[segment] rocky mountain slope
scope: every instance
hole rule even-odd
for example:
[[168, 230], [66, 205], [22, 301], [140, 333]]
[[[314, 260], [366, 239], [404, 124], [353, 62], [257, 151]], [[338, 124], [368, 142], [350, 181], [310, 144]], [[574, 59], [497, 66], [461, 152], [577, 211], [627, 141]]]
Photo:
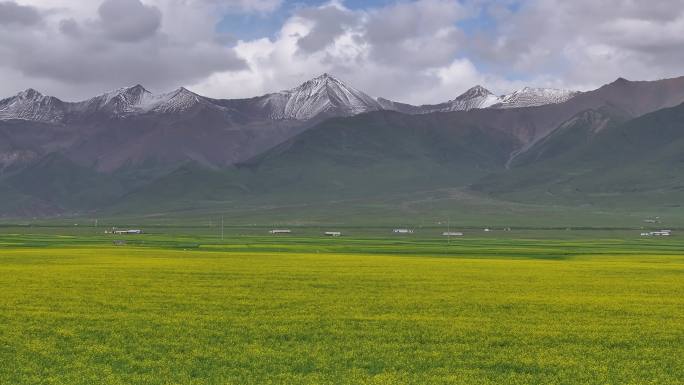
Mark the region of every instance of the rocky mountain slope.
[[[657, 139], [666, 134], [678, 142], [676, 124], [667, 132], [658, 129], [657, 119], [638, 120], [641, 116], [684, 103], [684, 77], [647, 82], [633, 82], [621, 79], [592, 91], [572, 95], [566, 94], [529, 89], [507, 99], [511, 103], [537, 104], [539, 95], [555, 103], [519, 108], [502, 108], [500, 99], [479, 86], [430, 112], [419, 111], [422, 107], [376, 100], [332, 77], [324, 74], [291, 90], [249, 99], [210, 99], [182, 89], [155, 96], [140, 86], [119, 89], [81, 102], [65, 102], [30, 90], [0, 101], [0, 199], [0, 215], [48, 215], [84, 212], [116, 206], [125, 211], [127, 202], [139, 202], [135, 210], [189, 206], [196, 199], [239, 204], [250, 201], [262, 204], [285, 200], [294, 205], [300, 200], [377, 197], [399, 191], [412, 192], [483, 186], [475, 194], [490, 194], [524, 200], [526, 192], [537, 194], [535, 171], [527, 174], [521, 170], [563, 171], [565, 163], [596, 169], [607, 159], [596, 156], [602, 147], [619, 158], [627, 149], [622, 130], [637, 130], [641, 125], [651, 127], [639, 132], [635, 140], [647, 142], [649, 129]], [[654, 178], [674, 178], [677, 157], [645, 159]], [[602, 138], [590, 157], [577, 151], [598, 139]], [[627, 178], [600, 191], [619, 186], [623, 192], [629, 176], [615, 170], [606, 171]], [[650, 184], [668, 187], [668, 183], [650, 178]], [[633, 175], [645, 176], [635, 164]], [[680, 116], [673, 112], [665, 115], [669, 118]], [[575, 157], [589, 160], [577, 164]]]
[[575, 91], [560, 89], [538, 88], [525, 87], [509, 94], [500, 96], [498, 102], [491, 104], [496, 108], [515, 108], [532, 107], [562, 103], [567, 101], [579, 94], [579, 92]]
[[386, 99], [378, 98], [378, 103], [385, 109], [411, 114], [422, 114], [440, 112], [468, 111], [473, 109], [494, 108], [504, 109], [542, 106], [544, 105], [564, 103], [579, 94], [579, 92], [559, 89], [539, 88], [526, 87], [508, 94], [498, 96], [480, 85], [477, 85], [454, 99], [441, 104], [415, 106], [408, 104], [396, 102]]
[[623, 112], [609, 107], [582, 112], [566, 122], [550, 135], [537, 143], [512, 162], [510, 169], [490, 175], [474, 185], [474, 190], [491, 196], [518, 201], [535, 201], [540, 203], [593, 205], [606, 208], [632, 204], [655, 205], [665, 208], [680, 207], [684, 192], [684, 104], [663, 109], [632, 119], [626, 119]]
[[22, 120], [39, 122], [54, 123], [62, 121], [67, 113], [68, 109], [67, 104], [54, 97], [42, 95], [41, 93], [33, 89], [27, 89], [12, 97], [0, 100], [0, 120]]
[[342, 82], [328, 73], [308, 81], [293, 89], [260, 97], [257, 104], [264, 109], [266, 115], [272, 119], [285, 119], [308, 120], [321, 116], [351, 116], [366, 112], [378, 110], [382, 108], [378, 102], [364, 93]]
[[140, 85], [119, 89], [79, 102], [65, 102], [30, 89], [0, 102], [0, 129], [7, 137], [5, 148], [0, 148], [0, 169], [6, 169], [10, 166], [27, 163], [53, 152], [60, 152], [80, 165], [110, 172], [125, 167], [137, 167], [144, 164], [168, 166], [186, 161], [193, 161], [211, 167], [223, 167], [249, 158], [284, 141], [324, 118], [336, 116], [347, 116], [382, 109], [374, 99], [325, 73], [293, 89], [255, 98], [224, 100], [207, 98], [183, 88], [156, 96]]
[[67, 123], [87, 120], [93, 116], [124, 119], [149, 114], [162, 114], [181, 113], [200, 106], [230, 115], [248, 115], [251, 119], [294, 120], [305, 121], [333, 116], [349, 116], [382, 109], [379, 103], [371, 97], [328, 74], [324, 74], [302, 84], [296, 88], [254, 98], [228, 100], [207, 98], [182, 88], [164, 94], [154, 95], [140, 85], [118, 89], [81, 102], [65, 102], [50, 96], [45, 96], [33, 89], [29, 89], [9, 98], [0, 101], [0, 120], [22, 120], [52, 123]]

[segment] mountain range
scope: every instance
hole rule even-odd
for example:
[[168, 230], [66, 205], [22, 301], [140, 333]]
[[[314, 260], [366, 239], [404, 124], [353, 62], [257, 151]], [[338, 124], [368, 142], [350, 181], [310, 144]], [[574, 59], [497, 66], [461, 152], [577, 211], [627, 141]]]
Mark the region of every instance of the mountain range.
[[401, 199], [432, 199], [448, 190], [490, 201], [568, 206], [578, 205], [641, 207], [644, 201], [657, 207], [676, 204], [683, 195], [681, 137], [684, 132], [684, 77], [644, 82], [621, 79], [589, 92], [528, 88], [499, 96], [478, 85], [452, 100], [440, 104], [415, 106], [370, 96], [325, 73], [293, 89], [246, 99], [212, 99], [182, 88], [156, 96], [139, 85], [109, 92], [80, 102], [66, 102], [30, 89], [0, 102], [0, 214], [12, 217], [68, 215], [153, 213], [220, 207], [283, 207], [317, 202], [321, 207], [336, 206], [330, 202], [371, 202], [380, 196], [397, 197], [397, 207], [402, 207]]
[[560, 89], [538, 88], [525, 87], [509, 94], [497, 96], [482, 86], [477, 85], [454, 99], [440, 104], [415, 106], [403, 103], [396, 102], [382, 98], [377, 99], [383, 109], [397, 111], [410, 114], [421, 114], [439, 112], [468, 111], [473, 109], [492, 108], [501, 108], [499, 109], [530, 107], [561, 103], [567, 101], [581, 92]]
[[67, 123], [88, 120], [94, 117], [125, 118], [147, 114], [181, 113], [202, 106], [231, 115], [247, 114], [252, 118], [266, 118], [274, 120], [309, 120], [323, 116], [349, 116], [377, 110], [393, 110], [401, 112], [422, 113], [462, 111], [480, 108], [513, 108], [537, 106], [564, 102], [580, 93], [575, 91], [526, 87], [509, 94], [498, 96], [481, 86], [475, 86], [456, 98], [442, 104], [415, 106], [379, 98], [375, 99], [326, 73], [308, 81], [293, 89], [248, 99], [213, 99], [201, 96], [182, 87], [169, 93], [154, 95], [140, 85], [119, 89], [79, 102], [65, 102], [53, 96], [46, 96], [33, 89], [27, 89], [14, 96], [0, 101], [0, 120], [22, 120], [52, 123]]

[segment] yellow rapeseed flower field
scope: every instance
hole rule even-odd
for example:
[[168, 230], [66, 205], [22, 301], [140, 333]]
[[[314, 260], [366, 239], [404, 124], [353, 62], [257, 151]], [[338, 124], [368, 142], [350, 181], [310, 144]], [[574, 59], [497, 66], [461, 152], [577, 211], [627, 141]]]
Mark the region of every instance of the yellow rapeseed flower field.
[[65, 238], [29, 244], [30, 236], [15, 240], [5, 235], [0, 245], [0, 384], [501, 384], [681, 384], [684, 377], [684, 253], [677, 242], [659, 246], [652, 241], [641, 248], [621, 242], [543, 240], [465, 240], [442, 253], [443, 243], [427, 242], [409, 253], [399, 253], [394, 240], [263, 240], [263, 251], [257, 239], [224, 245], [219, 243], [172, 246], [173, 241], [113, 247], [109, 241], [80, 244]]

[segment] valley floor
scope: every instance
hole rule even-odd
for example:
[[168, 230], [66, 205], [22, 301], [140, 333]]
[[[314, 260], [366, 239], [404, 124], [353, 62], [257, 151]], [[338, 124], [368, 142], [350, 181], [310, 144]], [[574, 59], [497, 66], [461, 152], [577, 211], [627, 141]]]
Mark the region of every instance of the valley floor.
[[[89, 234], [84, 230], [5, 228], [0, 233], [0, 383], [7, 384], [604, 384], [678, 384], [684, 367], [684, 239], [642, 239], [630, 232], [526, 233], [467, 236], [449, 241], [435, 237], [392, 237], [375, 232], [324, 239], [317, 231], [285, 238], [228, 233], [222, 241], [219, 236], [148, 234], [123, 238]], [[114, 239], [127, 241], [118, 247], [113, 244]]]

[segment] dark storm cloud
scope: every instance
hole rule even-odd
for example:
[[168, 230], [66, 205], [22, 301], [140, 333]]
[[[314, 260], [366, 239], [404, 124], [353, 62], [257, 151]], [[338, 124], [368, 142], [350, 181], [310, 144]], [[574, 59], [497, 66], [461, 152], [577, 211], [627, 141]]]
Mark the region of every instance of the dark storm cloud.
[[28, 26], [38, 24], [42, 19], [40, 14], [34, 7], [26, 6], [22, 6], [10, 1], [0, 1], [0, 25], [8, 25], [15, 24]]
[[59, 30], [64, 34], [71, 37], [77, 37], [81, 35], [81, 29], [77, 22], [73, 19], [65, 19], [60, 21], [59, 26]]
[[162, 15], [159, 9], [155, 7], [142, 4], [139, 0], [106, 0], [100, 6], [98, 10], [101, 25], [107, 37], [120, 41], [131, 42], [137, 41], [151, 37], [157, 32], [161, 24]]

